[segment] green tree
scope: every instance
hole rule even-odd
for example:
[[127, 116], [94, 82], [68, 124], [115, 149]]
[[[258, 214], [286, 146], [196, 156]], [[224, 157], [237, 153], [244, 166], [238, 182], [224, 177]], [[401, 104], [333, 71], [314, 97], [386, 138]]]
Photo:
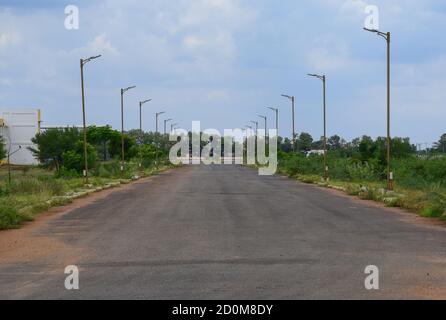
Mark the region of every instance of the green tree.
[[135, 141], [139, 145], [151, 145], [156, 147], [164, 156], [168, 154], [171, 148], [175, 143], [169, 140], [169, 135], [159, 134], [161, 133], [147, 132], [142, 132], [139, 130], [132, 130], [128, 132], [129, 137]]
[[159, 158], [162, 156], [162, 152], [153, 145], [147, 144], [143, 144], [145, 145], [137, 145], [133, 146], [131, 152], [142, 161], [142, 165], [146, 167], [147, 167], [153, 164], [157, 157]]
[[278, 146], [279, 150], [284, 151], [282, 152], [288, 153], [292, 151], [292, 145], [291, 141], [288, 137], [282, 138], [284, 137], [279, 137], [278, 140]]
[[391, 149], [392, 147], [392, 153], [393, 157], [398, 158], [403, 158], [407, 157], [416, 152], [416, 147], [410, 143], [410, 139], [408, 138], [401, 138], [395, 137], [397, 138], [392, 139], [392, 144]]
[[364, 162], [365, 162], [375, 157], [377, 149], [377, 145], [370, 136], [363, 136], [359, 141], [358, 146], [358, 150], [360, 155], [360, 159]]
[[302, 151], [310, 151], [312, 148], [313, 140], [312, 136], [308, 133], [302, 132], [298, 137], [297, 142], [296, 140], [297, 146], [297, 150]]
[[111, 145], [116, 146], [120, 144], [121, 140], [121, 133], [113, 129], [109, 126], [100, 127], [92, 126], [88, 128], [87, 135], [87, 139], [88, 143], [94, 146], [99, 154], [100, 154], [103, 161], [106, 161], [108, 157], [115, 158], [119, 156], [121, 151], [116, 148], [111, 148]]
[[439, 141], [434, 144], [435, 149], [440, 152], [445, 153], [446, 153], [446, 133], [442, 135]]
[[[113, 134], [112, 138], [109, 142], [109, 152], [111, 157], [114, 158], [121, 158], [122, 148], [121, 133], [119, 133], [119, 138]], [[136, 143], [135, 139], [127, 134], [124, 134], [124, 146], [125, 160], [128, 160], [132, 158], [136, 155], [134, 151], [136, 149], [132, 148], [136, 145]]]
[[4, 159], [5, 157], [6, 159], [6, 151], [4, 141], [2, 136], [0, 136], [0, 160]]
[[[67, 170], [74, 170], [78, 173], [82, 173], [85, 167], [84, 149], [84, 145], [83, 141], [78, 141], [75, 146], [74, 150], [68, 150], [62, 154], [62, 167]], [[87, 143], [87, 147], [88, 167], [91, 169], [95, 167], [97, 159], [97, 154], [95, 148]]]
[[38, 134], [31, 140], [38, 148], [29, 148], [35, 157], [42, 163], [49, 166], [53, 166], [59, 172], [63, 161], [63, 153], [76, 149], [77, 144], [82, 138], [81, 132], [76, 128], [67, 128], [63, 129], [49, 129]]
[[333, 150], [338, 150], [342, 148], [346, 143], [340, 136], [336, 135], [335, 135], [327, 139], [327, 141], [328, 149]]
[[[311, 144], [311, 149], [320, 150], [324, 149], [324, 138], [322, 135], [321, 138], [319, 140], [315, 141]], [[328, 149], [328, 146], [327, 147]]]

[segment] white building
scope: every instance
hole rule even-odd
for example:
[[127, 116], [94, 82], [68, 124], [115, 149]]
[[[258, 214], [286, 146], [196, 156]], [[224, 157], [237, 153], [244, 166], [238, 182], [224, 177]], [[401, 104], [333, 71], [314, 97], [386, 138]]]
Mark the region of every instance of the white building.
[[326, 153], [325, 152], [324, 150], [311, 150], [306, 152], [306, 156], [308, 157], [312, 155], [317, 155], [322, 156]]
[[23, 109], [0, 109], [0, 133], [6, 145], [6, 151], [12, 154], [10, 158], [10, 163], [17, 165], [35, 165], [39, 163], [33, 156], [28, 147], [35, 147], [31, 141], [31, 140], [40, 130], [40, 109]]

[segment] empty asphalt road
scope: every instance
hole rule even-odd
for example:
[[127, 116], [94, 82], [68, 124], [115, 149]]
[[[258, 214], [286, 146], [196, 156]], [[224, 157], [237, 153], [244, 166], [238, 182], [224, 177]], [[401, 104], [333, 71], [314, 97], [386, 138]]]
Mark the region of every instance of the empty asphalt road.
[[[18, 237], [13, 242], [0, 248], [0, 298], [5, 299], [109, 299], [385, 299], [446, 298], [446, 228], [422, 221], [412, 215], [395, 211], [282, 177], [260, 177], [255, 170], [238, 166], [186, 166], [112, 192], [78, 208], [46, 217], [20, 230], [0, 233], [0, 239]], [[70, 292], [64, 288], [64, 267], [75, 264], [80, 269], [80, 290]], [[380, 269], [380, 290], [369, 291], [364, 288], [364, 268], [373, 264]]]

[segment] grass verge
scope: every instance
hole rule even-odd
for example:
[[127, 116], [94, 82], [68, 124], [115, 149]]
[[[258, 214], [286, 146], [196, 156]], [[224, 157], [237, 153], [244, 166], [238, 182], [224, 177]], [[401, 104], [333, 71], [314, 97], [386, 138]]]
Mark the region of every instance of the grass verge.
[[139, 170], [135, 165], [129, 167], [123, 178], [108, 174], [106, 175], [90, 177], [88, 186], [84, 184], [83, 178], [79, 177], [62, 177], [55, 175], [53, 171], [42, 169], [37, 167], [15, 168], [12, 173], [11, 185], [8, 182], [8, 178], [6, 168], [0, 168], [0, 230], [19, 228], [25, 222], [33, 220], [36, 215], [45, 211], [52, 207], [61, 206], [70, 203], [75, 199], [103, 190], [115, 187], [173, 168], [173, 165], [162, 165], [157, 169], [153, 167]]
[[290, 176], [285, 170], [279, 169], [279, 174], [287, 175], [291, 178], [293, 178], [305, 183], [314, 184], [319, 186], [338, 190], [365, 200], [371, 200], [383, 203], [388, 207], [398, 207], [428, 218], [437, 218], [446, 221], [446, 191], [434, 184], [424, 189], [412, 189], [400, 187], [396, 184], [394, 191], [386, 191], [386, 182], [352, 181], [331, 180], [326, 183], [321, 176], [315, 175], [295, 174]]

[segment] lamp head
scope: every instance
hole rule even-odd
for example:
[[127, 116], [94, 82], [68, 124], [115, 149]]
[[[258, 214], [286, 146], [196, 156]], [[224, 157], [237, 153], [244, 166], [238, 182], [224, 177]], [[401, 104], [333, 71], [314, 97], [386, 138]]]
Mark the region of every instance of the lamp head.
[[142, 105], [151, 101], [152, 101], [152, 99], [148, 99], [148, 100], [141, 101], [140, 104]]
[[121, 89], [122, 93], [124, 93], [132, 89], [136, 88], [136, 86], [130, 86], [132, 87], [128, 87], [124, 89]]
[[362, 28], [366, 31], [374, 33], [378, 33], [379, 31], [375, 29], [371, 29], [363, 27], [365, 28]]

